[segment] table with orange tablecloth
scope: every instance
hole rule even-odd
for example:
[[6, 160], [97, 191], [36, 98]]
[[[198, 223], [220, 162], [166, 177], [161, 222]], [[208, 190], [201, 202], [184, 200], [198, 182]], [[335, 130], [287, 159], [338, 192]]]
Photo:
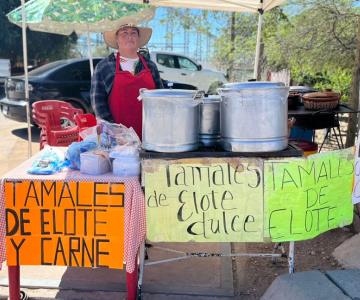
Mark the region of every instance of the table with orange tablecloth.
[[[35, 181], [86, 182], [117, 183], [123, 183], [125, 187], [124, 210], [124, 261], [126, 265], [128, 293], [128, 300], [136, 296], [137, 280], [137, 256], [139, 247], [145, 238], [146, 229], [145, 212], [144, 197], [138, 177], [122, 177], [116, 176], [111, 173], [95, 176], [82, 174], [78, 171], [69, 169], [52, 175], [33, 175], [26, 173], [33, 161], [40, 154], [37, 154], [3, 176], [0, 185], [0, 264], [6, 260], [6, 240], [5, 191], [5, 182], [24, 181], [30, 180]], [[9, 284], [11, 300], [18, 299], [19, 291], [19, 266], [14, 267], [9, 267]]]

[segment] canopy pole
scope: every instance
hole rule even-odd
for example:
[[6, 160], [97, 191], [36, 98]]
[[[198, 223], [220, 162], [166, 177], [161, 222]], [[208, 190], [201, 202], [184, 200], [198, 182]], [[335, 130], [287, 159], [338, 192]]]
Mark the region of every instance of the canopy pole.
[[90, 66], [91, 76], [93, 76], [94, 71], [92, 55], [91, 45], [90, 40], [90, 36], [89, 27], [88, 25], [87, 32], [87, 42], [88, 54]]
[[25, 4], [25, 0], [21, 0], [22, 12], [22, 32], [23, 54], [24, 75], [25, 79], [25, 92], [26, 114], [27, 121], [28, 137], [28, 157], [29, 159], [32, 155], [32, 136], [31, 132], [30, 111], [29, 92], [28, 71], [28, 66], [27, 45], [26, 24]]
[[258, 80], [258, 75], [260, 56], [261, 37], [262, 31], [263, 15], [264, 11], [261, 9], [259, 9], [258, 12], [259, 12], [258, 25], [257, 33], [256, 48], [255, 60], [254, 69], [254, 79]]

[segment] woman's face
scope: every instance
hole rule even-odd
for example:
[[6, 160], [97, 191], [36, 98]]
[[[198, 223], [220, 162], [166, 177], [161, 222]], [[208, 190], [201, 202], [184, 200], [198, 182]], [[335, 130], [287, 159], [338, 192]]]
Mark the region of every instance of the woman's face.
[[137, 29], [133, 27], [127, 27], [120, 29], [117, 33], [117, 41], [120, 53], [121, 53], [122, 50], [128, 52], [134, 51], [136, 53], [139, 47], [139, 33]]

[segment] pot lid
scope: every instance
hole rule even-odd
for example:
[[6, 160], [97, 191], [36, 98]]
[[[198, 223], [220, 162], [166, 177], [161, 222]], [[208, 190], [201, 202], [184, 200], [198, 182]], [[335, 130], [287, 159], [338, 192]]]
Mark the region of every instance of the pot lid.
[[330, 91], [327, 91], [323, 92], [319, 92], [307, 93], [303, 95], [303, 98], [306, 99], [333, 99], [331, 98], [339, 99], [341, 95], [339, 95], [341, 94], [336, 92]]
[[256, 89], [281, 88], [285, 87], [284, 83], [280, 82], [259, 82], [255, 81], [253, 82], [240, 82], [230, 83], [224, 84], [224, 89], [219, 89], [222, 90], [233, 90], [252, 89]]
[[307, 86], [290, 86], [290, 90], [289, 88], [290, 93], [303, 93], [316, 92], [317, 90], [311, 87]]
[[174, 89], [158, 89], [152, 90], [144, 89], [140, 89], [140, 93], [142, 97], [159, 97], [180, 98], [194, 98], [195, 96], [199, 91], [195, 90]]

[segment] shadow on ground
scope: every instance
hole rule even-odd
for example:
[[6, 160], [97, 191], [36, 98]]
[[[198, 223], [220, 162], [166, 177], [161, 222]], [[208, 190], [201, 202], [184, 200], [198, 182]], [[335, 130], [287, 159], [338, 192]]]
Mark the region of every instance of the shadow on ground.
[[[12, 134], [16, 136], [25, 140], [29, 139], [28, 138], [28, 131], [27, 127], [23, 127], [25, 128], [19, 128], [12, 130]], [[41, 129], [35, 126], [32, 126], [31, 129], [32, 142], [39, 142], [40, 130]]]

